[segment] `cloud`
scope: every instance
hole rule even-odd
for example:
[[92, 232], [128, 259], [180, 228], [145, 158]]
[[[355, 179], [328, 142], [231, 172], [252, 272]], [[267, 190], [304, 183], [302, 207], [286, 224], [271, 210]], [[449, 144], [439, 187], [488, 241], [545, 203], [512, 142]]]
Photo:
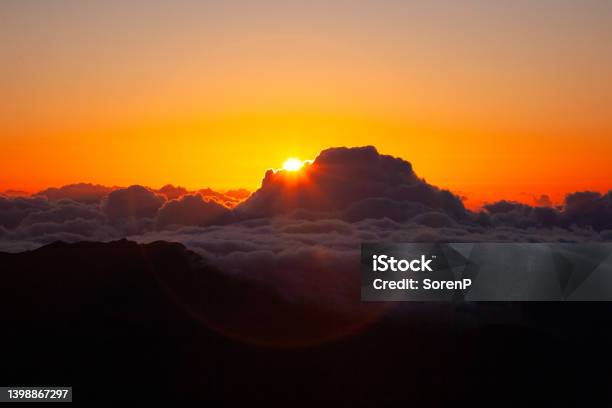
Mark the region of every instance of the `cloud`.
[[498, 214], [519, 213], [524, 214], [530, 212], [532, 207], [526, 204], [510, 201], [502, 200], [497, 202], [484, 204], [483, 207], [491, 214]]
[[200, 194], [206, 201], [214, 201], [219, 204], [228, 208], [232, 208], [234, 207], [249, 196], [250, 192], [244, 189], [230, 190], [224, 193], [215, 191], [209, 188], [201, 189], [197, 191], [190, 191], [183, 187], [176, 187], [170, 183], [157, 190], [152, 190], [165, 196], [167, 200], [179, 199], [186, 195]]
[[13, 229], [6, 229], [0, 226], [0, 251], [11, 252], [18, 252], [34, 249], [46, 244], [56, 241], [72, 242], [85, 241], [108, 241], [118, 239], [122, 236], [121, 231], [110, 225], [95, 219], [87, 219], [77, 218], [62, 222], [46, 221], [25, 225], [21, 225]]
[[144, 217], [153, 218], [157, 215], [158, 210], [166, 201], [165, 197], [156, 193], [148, 188], [138, 185], [134, 185], [127, 188], [116, 190], [110, 193], [102, 204], [102, 211], [107, 215], [110, 220], [116, 220], [129, 217], [140, 218]]
[[179, 186], [175, 187], [175, 186], [171, 184], [167, 184], [163, 186], [163, 187], [155, 191], [165, 196], [167, 200], [177, 199], [186, 194], [191, 193], [186, 188]]
[[8, 228], [13, 228], [19, 225], [23, 219], [32, 213], [47, 209], [51, 206], [46, 199], [37, 197], [32, 198], [28, 197], [4, 197], [0, 196], [0, 226]]
[[[387, 218], [362, 220], [357, 222], [349, 222], [336, 219], [307, 220], [288, 216], [255, 219], [228, 224], [203, 227], [184, 227], [173, 230], [166, 230], [151, 232], [129, 238], [144, 242], [150, 242], [158, 240], [176, 241], [183, 243], [230, 273], [258, 274], [253, 271], [262, 265], [256, 261], [263, 253], [284, 255], [295, 253], [297, 248], [307, 248], [310, 253], [328, 254], [323, 257], [334, 255], [356, 257], [362, 242], [421, 242], [425, 236], [429, 240], [444, 242], [576, 242], [601, 241], [602, 237], [596, 232], [590, 229], [535, 228], [527, 229], [509, 227], [485, 228], [474, 223], [468, 224], [453, 223], [449, 225], [429, 226], [423, 223], [445, 224], [443, 220], [438, 220], [439, 213], [428, 213], [420, 223], [413, 221], [397, 222]], [[304, 256], [303, 263], [316, 263], [318, 258]], [[286, 273], [292, 273], [289, 267]]]
[[549, 195], [545, 194], [543, 194], [538, 197], [535, 197], [534, 200], [535, 205], [539, 207], [552, 207], [553, 205], [552, 200], [551, 200]]
[[105, 221], [105, 217], [100, 211], [98, 207], [93, 205], [88, 205], [74, 201], [65, 199], [54, 203], [50, 203], [49, 207], [35, 212], [31, 212], [21, 221], [20, 226], [27, 226], [45, 222], [61, 223], [77, 219], [94, 220], [102, 223]]
[[232, 208], [237, 206], [241, 202], [249, 195], [248, 191], [243, 189], [230, 191], [230, 194], [217, 192], [209, 188], [198, 190], [199, 194], [203, 196], [207, 200], [214, 201], [228, 208]]
[[426, 226], [435, 228], [450, 227], [456, 227], [458, 223], [446, 214], [439, 212], [431, 212], [427, 212], [416, 216], [411, 220], [418, 224]]
[[[573, 242], [601, 241], [602, 237], [593, 229], [533, 228], [524, 229], [504, 226], [489, 228], [473, 223], [464, 224], [456, 223], [446, 224], [447, 219], [437, 219], [441, 213], [429, 213], [422, 219], [416, 221], [397, 222], [387, 218], [362, 220], [357, 222], [348, 222], [337, 219], [327, 219], [309, 220], [285, 216], [240, 221], [231, 224], [202, 227], [189, 226], [171, 230], [154, 231], [129, 238], [145, 242], [158, 240], [179, 241], [210, 259], [217, 259], [228, 269], [232, 266], [222, 260], [237, 253], [266, 252], [276, 253], [289, 252], [299, 247], [312, 247], [319, 251], [327, 250], [357, 255], [361, 242], [421, 242], [426, 235], [436, 242]], [[437, 226], [425, 225], [426, 222]], [[257, 264], [253, 263], [253, 268], [257, 268]]]
[[123, 231], [108, 224], [106, 217], [100, 210], [99, 206], [66, 199], [55, 201], [49, 201], [41, 196], [33, 198], [15, 198], [7, 200], [0, 199], [0, 220], [4, 221], [1, 228], [0, 239], [0, 250], [11, 251], [11, 252], [32, 249], [57, 240], [72, 242], [86, 240], [105, 240], [118, 239]]
[[[208, 225], [212, 223], [231, 223], [234, 217], [228, 208], [214, 200], [203, 198], [198, 194], [187, 195], [178, 200], [166, 201], [164, 197], [143, 186], [133, 186], [125, 189], [118, 188], [100, 203], [89, 203], [89, 199], [77, 193], [83, 189], [63, 188], [55, 189], [61, 193], [50, 199], [45, 195], [39, 195], [32, 197], [12, 197], [0, 196], [0, 251], [16, 252], [33, 249], [45, 244], [58, 240], [69, 242], [84, 241], [107, 241], [155, 230], [159, 228], [176, 228], [183, 225]], [[58, 198], [64, 195], [68, 195], [77, 199]], [[85, 184], [78, 184], [72, 186], [92, 186]]]
[[419, 214], [429, 211], [427, 207], [421, 203], [406, 201], [400, 201], [387, 198], [376, 197], [364, 199], [350, 205], [338, 213], [338, 218], [352, 222], [368, 219], [389, 218], [399, 222], [408, 220]]
[[201, 194], [192, 194], [190, 195], [185, 195], [178, 199], [168, 201], [160, 209], [157, 218], [157, 224], [158, 228], [163, 228], [173, 225], [191, 225], [202, 226], [210, 224], [221, 220], [222, 215], [226, 215], [230, 212], [226, 207], [212, 200], [205, 200]]
[[[409, 211], [418, 207], [423, 211], [439, 210], [456, 219], [464, 218], [467, 214], [460, 198], [445, 190], [438, 189], [416, 176], [410, 163], [401, 159], [379, 154], [373, 146], [353, 148], [333, 148], [322, 151], [311, 164], [307, 164], [298, 172], [267, 170], [261, 188], [236, 208], [245, 217], [270, 216], [285, 214], [297, 208], [334, 214], [348, 210], [351, 219], [380, 217], [380, 208], [391, 211], [390, 217], [400, 219], [407, 218], [401, 210], [392, 210], [404, 207]], [[358, 209], [346, 210], [351, 206]]]
[[565, 202], [564, 218], [566, 223], [581, 226], [590, 226], [599, 231], [607, 229], [612, 229], [612, 190], [604, 195], [597, 192], [583, 191], [585, 192], [578, 192], [567, 195]]
[[477, 217], [479, 224], [487, 226], [496, 226], [505, 225], [519, 228], [542, 227], [557, 227], [569, 229], [574, 227], [585, 228], [591, 228], [597, 231], [612, 229], [612, 192], [603, 195], [597, 192], [584, 191], [572, 193], [567, 195], [564, 203], [559, 209], [545, 206], [533, 207], [525, 204], [504, 200], [482, 206], [487, 213], [482, 213]]
[[35, 196], [45, 197], [50, 201], [56, 201], [64, 199], [69, 199], [80, 202], [87, 203], [98, 203], [112, 191], [117, 188], [108, 187], [100, 185], [96, 185], [87, 183], [77, 183], [63, 186], [59, 188], [49, 188], [36, 193]]
[[503, 200], [497, 202], [484, 204], [483, 209], [487, 212], [488, 216], [483, 216], [483, 225], [493, 226], [506, 225], [521, 228], [526, 228], [536, 226], [537, 222], [533, 215], [533, 207], [526, 204], [510, 201]]
[[107, 226], [96, 220], [88, 220], [79, 218], [60, 223], [48, 221], [34, 224], [21, 226], [11, 234], [15, 238], [24, 240], [33, 239], [40, 243], [49, 243], [58, 240], [63, 240], [69, 242], [73, 242], [76, 240], [105, 240], [117, 238], [116, 230], [109, 226]]

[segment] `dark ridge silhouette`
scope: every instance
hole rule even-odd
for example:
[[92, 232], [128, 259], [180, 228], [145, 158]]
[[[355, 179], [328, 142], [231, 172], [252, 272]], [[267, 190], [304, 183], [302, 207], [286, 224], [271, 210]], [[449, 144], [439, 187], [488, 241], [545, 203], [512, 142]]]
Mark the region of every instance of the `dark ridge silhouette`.
[[399, 304], [380, 319], [351, 334], [304, 346], [267, 347], [226, 337], [210, 327], [237, 322], [234, 330], [247, 323], [264, 334], [260, 337], [278, 341], [311, 336], [347, 322], [329, 310], [296, 303], [251, 282], [239, 281], [207, 264], [205, 260], [177, 243], [159, 242], [143, 245], [124, 240], [107, 243], [54, 243], [36, 250], [17, 254], [0, 253], [0, 312], [2, 359], [0, 383], [24, 385], [73, 385], [75, 402], [82, 403], [121, 401], [148, 403], [171, 401], [242, 405], [265, 401], [284, 406], [312, 406], [316, 404], [371, 406], [401, 402], [415, 406], [450, 403], [462, 400], [485, 401], [493, 406], [544, 402], [548, 405], [571, 406], [610, 401], [610, 331], [612, 315], [607, 304]]

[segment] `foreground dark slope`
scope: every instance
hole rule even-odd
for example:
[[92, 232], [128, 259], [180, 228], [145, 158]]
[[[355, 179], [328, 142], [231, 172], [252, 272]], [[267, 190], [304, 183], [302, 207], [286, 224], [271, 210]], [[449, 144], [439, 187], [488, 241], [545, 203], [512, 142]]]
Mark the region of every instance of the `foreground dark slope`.
[[[283, 302], [281, 298], [252, 284], [232, 281], [179, 244], [163, 242], [140, 245], [125, 240], [109, 243], [52, 244], [34, 251], [17, 254], [0, 254], [0, 313], [2, 358], [0, 385], [73, 385], [76, 402], [108, 400], [182, 400], [239, 402], [248, 403], [263, 399], [295, 405], [342, 400], [353, 405], [373, 405], [381, 401], [403, 400], [415, 404], [425, 401], [450, 402], [463, 398], [484, 398], [498, 406], [510, 401], [532, 402], [538, 400], [567, 405], [585, 404], [590, 401], [609, 400], [611, 350], [608, 308], [601, 304], [583, 305], [469, 305], [440, 308], [434, 315], [425, 313], [432, 305], [403, 304], [379, 321], [353, 335], [314, 346], [279, 349], [250, 345], [224, 337], [193, 316], [203, 311], [219, 319], [233, 319], [241, 304], [249, 304], [252, 324], [281, 337], [284, 326], [288, 331], [301, 327], [305, 335], [323, 325], [343, 324], [335, 317], [324, 318], [322, 310]], [[519, 323], [501, 324], [509, 316]]]

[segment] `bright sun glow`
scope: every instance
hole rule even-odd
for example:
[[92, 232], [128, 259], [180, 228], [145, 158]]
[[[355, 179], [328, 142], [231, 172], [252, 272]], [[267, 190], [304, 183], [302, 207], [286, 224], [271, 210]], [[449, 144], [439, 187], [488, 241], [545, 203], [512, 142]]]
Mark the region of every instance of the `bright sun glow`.
[[285, 161], [283, 165], [283, 169], [287, 171], [297, 171], [303, 166], [303, 162], [296, 158], [290, 158]]

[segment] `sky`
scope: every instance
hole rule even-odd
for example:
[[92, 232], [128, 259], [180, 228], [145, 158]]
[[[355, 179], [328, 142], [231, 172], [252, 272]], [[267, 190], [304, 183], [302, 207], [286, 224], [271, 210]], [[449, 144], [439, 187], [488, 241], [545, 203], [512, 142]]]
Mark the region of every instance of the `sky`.
[[142, 184], [157, 187], [169, 183], [190, 188], [257, 188], [267, 168], [279, 168], [288, 157], [312, 159], [326, 147], [375, 145], [380, 152], [410, 160], [417, 174], [434, 184], [468, 197], [467, 206], [502, 198], [529, 201], [543, 193], [560, 202], [565, 193], [581, 190], [607, 191], [612, 185], [612, 40], [612, 1], [317, 1], [22, 1], [0, 0], [0, 189], [36, 190], [78, 182], [118, 185]]

